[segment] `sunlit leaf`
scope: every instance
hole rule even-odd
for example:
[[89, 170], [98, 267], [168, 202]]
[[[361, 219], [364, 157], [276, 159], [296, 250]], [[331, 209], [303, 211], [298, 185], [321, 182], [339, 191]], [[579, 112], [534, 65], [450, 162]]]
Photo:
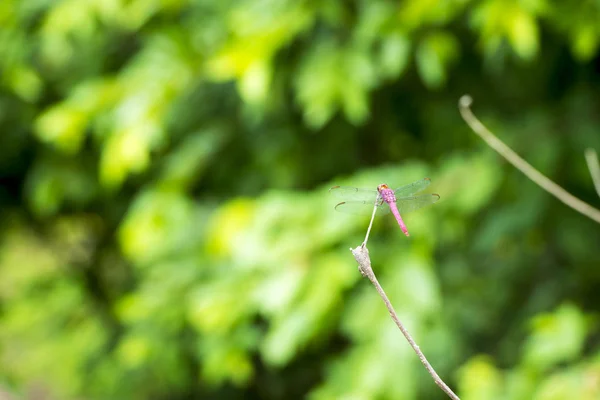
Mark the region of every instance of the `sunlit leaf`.
[[231, 254], [236, 244], [236, 238], [241, 235], [251, 222], [254, 217], [255, 204], [250, 201], [242, 199], [238, 199], [221, 208], [213, 217], [209, 224], [212, 233], [207, 243], [207, 251], [212, 254], [219, 256], [226, 256]]
[[525, 349], [524, 358], [524, 362], [532, 368], [539, 370], [546, 370], [561, 362], [569, 361], [574, 359], [579, 355], [582, 350], [586, 334], [588, 330], [588, 324], [584, 316], [578, 309], [571, 305], [563, 305], [553, 313], [538, 316], [532, 320], [532, 335], [528, 338]]
[[464, 365], [460, 368], [460, 379], [459, 383], [461, 399], [470, 400], [488, 400], [502, 398], [503, 392], [504, 381], [502, 372], [498, 370], [489, 357], [485, 356], [477, 356], [472, 358]]
[[533, 17], [524, 11], [516, 9], [511, 13], [507, 15], [510, 22], [507, 22], [508, 26], [508, 39], [518, 55], [524, 59], [531, 59], [538, 52], [538, 30], [537, 25]]
[[9, 72], [5, 72], [5, 76], [3, 77], [7, 82], [20, 97], [29, 102], [32, 102], [38, 99], [42, 88], [42, 82], [39, 75], [32, 69], [25, 67], [18, 67]]
[[439, 88], [445, 84], [447, 77], [447, 69], [452, 62], [457, 58], [458, 45], [454, 37], [446, 33], [438, 33], [430, 35], [420, 42], [417, 47], [416, 56], [417, 68], [422, 79], [427, 86], [432, 89]]
[[197, 226], [196, 215], [191, 203], [181, 193], [166, 191], [151, 191], [141, 194], [131, 206], [119, 230], [119, 240], [124, 252], [128, 257], [141, 263], [181, 249], [186, 248], [184, 238], [197, 235], [196, 230], [202, 227]]
[[138, 336], [133, 336], [128, 337], [121, 341], [119, 348], [117, 352], [119, 358], [127, 367], [137, 367], [145, 363], [151, 350], [151, 346], [149, 340], [146, 338]]
[[383, 39], [381, 51], [381, 63], [380, 67], [383, 75], [388, 78], [395, 78], [402, 74], [408, 64], [409, 58], [410, 42], [407, 38], [400, 35], [392, 35]]
[[88, 122], [88, 115], [83, 111], [74, 106], [66, 104], [54, 107], [45, 112], [36, 122], [36, 128], [38, 135], [41, 139], [54, 145], [60, 149], [68, 153], [74, 153], [78, 151], [85, 137], [85, 132]]
[[587, 61], [595, 55], [600, 43], [600, 31], [597, 26], [585, 24], [582, 24], [575, 32], [572, 45], [573, 51], [576, 57], [583, 61]]

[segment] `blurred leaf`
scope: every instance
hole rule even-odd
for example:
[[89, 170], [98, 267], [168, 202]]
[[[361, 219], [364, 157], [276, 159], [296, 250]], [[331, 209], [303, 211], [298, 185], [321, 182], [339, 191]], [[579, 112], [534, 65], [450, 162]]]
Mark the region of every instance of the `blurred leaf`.
[[431, 24], [435, 26], [443, 24], [451, 20], [454, 16], [454, 14], [460, 12], [463, 6], [467, 4], [470, 0], [410, 0], [403, 2], [399, 14], [401, 24], [404, 29], [412, 30], [424, 25]]
[[417, 48], [416, 55], [417, 69], [426, 86], [433, 89], [439, 88], [444, 85], [447, 79], [447, 70], [449, 66], [458, 56], [458, 43], [452, 35], [441, 31], [440, 33], [430, 34], [419, 43]]
[[212, 287], [204, 287], [198, 288], [195, 295], [191, 297], [189, 316], [191, 321], [198, 330], [205, 333], [214, 333], [223, 334], [234, 329], [248, 313], [248, 304], [244, 302], [249, 300], [251, 287], [246, 288], [242, 293], [240, 282], [230, 281], [231, 282], [213, 283]]
[[120, 227], [119, 236], [120, 243], [126, 256], [142, 264], [169, 254], [177, 253], [185, 249], [189, 242], [194, 240], [203, 227], [198, 225], [196, 220], [199, 216], [195, 212], [191, 203], [179, 193], [159, 190], [142, 193], [131, 206], [124, 221]]
[[597, 26], [589, 24], [582, 24], [577, 28], [572, 45], [575, 56], [584, 61], [590, 60], [597, 52], [600, 41], [600, 31]]
[[151, 346], [147, 338], [142, 337], [130, 336], [121, 341], [117, 351], [118, 357], [123, 364], [128, 367], [138, 367], [147, 362], [148, 356]]
[[253, 340], [247, 341], [243, 338], [250, 338], [256, 335], [252, 332], [240, 332], [244, 334], [236, 334], [230, 340], [223, 337], [211, 337], [200, 342], [199, 351], [205, 361], [202, 370], [202, 377], [210, 384], [215, 386], [224, 381], [228, 380], [239, 386], [247, 382], [254, 374], [252, 362], [247, 352], [245, 351], [247, 347], [252, 345]]
[[247, 199], [237, 199], [220, 208], [214, 215], [209, 223], [209, 230], [211, 234], [207, 242], [207, 252], [212, 255], [226, 257], [231, 255], [235, 246], [244, 230], [251, 222], [254, 216], [255, 204]]
[[53, 144], [60, 149], [68, 153], [74, 153], [78, 151], [83, 141], [85, 132], [88, 122], [88, 115], [83, 111], [73, 106], [65, 104], [53, 108], [47, 111], [37, 120], [36, 127], [37, 132], [41, 139], [45, 141]]
[[494, 194], [501, 184], [501, 172], [498, 165], [494, 161], [491, 155], [482, 155], [466, 158], [462, 156], [458, 155], [446, 161], [442, 168], [443, 174], [436, 180], [436, 190], [443, 196], [440, 202], [439, 206], [449, 207], [457, 209], [466, 214], [474, 213], [491, 200]]
[[42, 159], [32, 170], [27, 179], [26, 192], [30, 206], [35, 213], [41, 216], [50, 216], [58, 212], [61, 207], [68, 206], [75, 206], [80, 207], [89, 203], [98, 192], [98, 187], [91, 174], [85, 167], [83, 160], [77, 159], [65, 160], [61, 162], [55, 159]]
[[322, 257], [312, 271], [304, 280], [304, 291], [300, 294], [295, 306], [288, 308], [286, 313], [282, 313], [275, 316], [273, 323], [262, 344], [261, 351], [266, 362], [272, 365], [282, 365], [286, 363], [301, 349], [311, 342], [320, 338], [322, 334], [331, 328], [332, 323], [328, 320], [341, 303], [341, 292], [358, 278], [355, 271], [349, 271], [346, 264], [338, 257]]
[[[0, 295], [4, 301], [28, 294], [32, 287], [35, 287], [37, 283], [52, 279], [60, 274], [61, 258], [48, 243], [43, 242], [35, 233], [26, 229], [13, 220], [10, 229], [6, 230], [4, 239], [0, 248], [0, 271], [3, 278], [0, 282]], [[16, 264], [20, 268], [13, 268]]]
[[584, 316], [577, 308], [571, 305], [563, 305], [554, 312], [535, 317], [532, 322], [532, 334], [526, 342], [524, 354], [524, 363], [534, 369], [542, 371], [551, 368], [559, 363], [575, 359], [582, 350], [585, 338], [589, 328]]
[[504, 378], [502, 372], [498, 370], [489, 357], [485, 356], [477, 356], [470, 359], [466, 364], [462, 366], [459, 372], [459, 384], [460, 390], [459, 394], [461, 398], [466, 400], [475, 399], [479, 399], [483, 400], [490, 399], [498, 399], [503, 397]]
[[321, 43], [307, 58], [301, 66], [296, 82], [297, 98], [304, 109], [304, 116], [307, 123], [314, 128], [320, 127], [330, 120], [338, 107], [342, 107], [347, 118], [354, 124], [361, 124], [368, 115], [369, 109], [366, 95], [368, 90], [372, 88], [376, 82], [375, 70], [368, 57], [363, 51], [350, 49], [338, 49], [331, 43]]
[[207, 63], [209, 75], [216, 80], [223, 80], [235, 78], [239, 79], [238, 86], [241, 94], [245, 100], [251, 103], [261, 102], [265, 100], [269, 90], [272, 70], [270, 63], [275, 52], [287, 44], [298, 34], [308, 27], [312, 18], [307, 9], [299, 4], [287, 4], [271, 1], [261, 2], [244, 2], [230, 12], [229, 25], [231, 36], [227, 44], [213, 57]]
[[512, 13], [508, 17], [510, 21], [509, 24], [508, 37], [512, 46], [521, 58], [529, 60], [537, 53], [539, 45], [538, 32], [537, 24], [532, 16], [524, 11], [515, 8]]
[[100, 178], [103, 183], [109, 187], [117, 187], [122, 184], [126, 177], [131, 172], [142, 172], [148, 167], [150, 160], [150, 148], [149, 137], [159, 134], [159, 128], [150, 124], [138, 126], [132, 128], [112, 135], [107, 142], [101, 163]]
[[499, 0], [487, 0], [479, 5], [473, 13], [471, 21], [474, 27], [479, 29], [483, 46], [488, 57], [499, 50], [502, 41], [506, 39], [518, 56], [526, 60], [531, 60], [537, 53], [539, 45], [539, 36], [537, 23], [535, 17], [545, 10], [545, 2], [540, 0], [528, 1], [514, 1], [506, 2]]
[[543, 381], [533, 397], [534, 400], [557, 400], [567, 398], [575, 398], [585, 400], [590, 400], [597, 399], [600, 394], [600, 386], [598, 383], [598, 367], [586, 369], [580, 368], [572, 368], [566, 371], [553, 374]]
[[402, 74], [408, 64], [410, 47], [410, 41], [404, 36], [395, 34], [387, 37], [382, 40], [380, 55], [381, 62], [380, 67], [382, 75], [387, 78], [390, 79], [396, 78]]
[[161, 175], [161, 180], [163, 185], [180, 189], [189, 187], [203, 176], [215, 155], [221, 148], [227, 136], [221, 129], [217, 128], [209, 129], [198, 131], [191, 134], [175, 149], [172, 150], [165, 162]]
[[18, 67], [7, 73], [3, 74], [6, 80], [8, 85], [10, 85], [17, 94], [26, 101], [33, 102], [39, 98], [42, 87], [42, 82], [39, 75], [32, 69], [25, 67]]

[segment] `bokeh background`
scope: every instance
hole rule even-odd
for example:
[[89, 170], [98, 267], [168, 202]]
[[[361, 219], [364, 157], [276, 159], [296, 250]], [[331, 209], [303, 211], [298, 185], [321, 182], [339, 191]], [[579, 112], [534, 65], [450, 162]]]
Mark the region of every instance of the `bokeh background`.
[[326, 1], [244, 0], [1, 0], [0, 5], [0, 385], [1, 399], [444, 399], [388, 315], [374, 288], [359, 274], [349, 249], [362, 242], [369, 218], [336, 213], [327, 189], [334, 184], [373, 188], [383, 182], [396, 187], [426, 177], [433, 179], [429, 191], [441, 194], [440, 202], [405, 218], [412, 237], [406, 239], [391, 216], [377, 217], [369, 244], [374, 269], [402, 319], [440, 375], [464, 399], [600, 399], [600, 227], [547, 194], [486, 146], [461, 120], [456, 104], [463, 93], [473, 95], [475, 113], [503, 140], [549, 177], [583, 200], [600, 205], [582, 154], [586, 147], [600, 149], [600, 2], [591, 0], [330, 0]]

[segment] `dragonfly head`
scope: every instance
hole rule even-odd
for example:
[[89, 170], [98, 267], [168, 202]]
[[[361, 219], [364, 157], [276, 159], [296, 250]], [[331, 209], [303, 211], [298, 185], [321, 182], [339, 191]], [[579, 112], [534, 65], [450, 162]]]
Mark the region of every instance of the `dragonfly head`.
[[377, 188], [378, 192], [380, 192], [384, 189], [389, 189], [389, 186], [386, 184], [380, 184]]

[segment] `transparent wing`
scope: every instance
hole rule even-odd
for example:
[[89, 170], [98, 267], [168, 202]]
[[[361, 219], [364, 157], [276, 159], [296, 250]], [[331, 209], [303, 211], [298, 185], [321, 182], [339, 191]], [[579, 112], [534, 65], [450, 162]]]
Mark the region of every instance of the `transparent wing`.
[[355, 201], [369, 202], [373, 205], [379, 193], [375, 190], [360, 189], [355, 187], [343, 186], [334, 186], [328, 190], [329, 192], [336, 197], [344, 200]]
[[399, 188], [394, 191], [396, 198], [411, 196], [416, 193], [421, 191], [427, 187], [431, 182], [430, 178], [425, 178], [407, 185], [403, 186]]
[[421, 195], [397, 199], [397, 206], [399, 211], [401, 215], [408, 213], [437, 202], [440, 198], [440, 196], [436, 194], [425, 194]]
[[[373, 211], [374, 204], [374, 200], [369, 202], [363, 201], [348, 201], [340, 203], [335, 206], [335, 210], [344, 213], [358, 215], [371, 215]], [[390, 212], [389, 206], [385, 202], [380, 202], [378, 206], [377, 214], [386, 214]]]

